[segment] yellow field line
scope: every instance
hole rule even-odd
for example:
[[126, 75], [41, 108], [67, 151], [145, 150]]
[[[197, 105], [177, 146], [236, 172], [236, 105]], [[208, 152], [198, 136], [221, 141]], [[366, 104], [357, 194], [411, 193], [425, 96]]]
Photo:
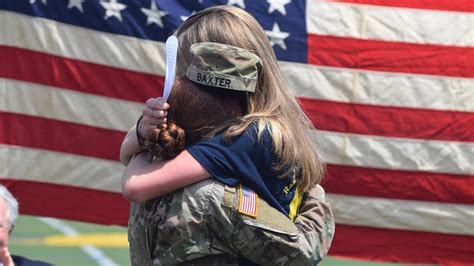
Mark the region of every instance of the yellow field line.
[[78, 236], [73, 236], [57, 235], [49, 236], [44, 238], [36, 239], [16, 239], [11, 242], [20, 245], [39, 245], [54, 246], [71, 247], [87, 245], [92, 245], [97, 247], [122, 248], [127, 248], [128, 246], [127, 233], [91, 233], [89, 234], [82, 234]]

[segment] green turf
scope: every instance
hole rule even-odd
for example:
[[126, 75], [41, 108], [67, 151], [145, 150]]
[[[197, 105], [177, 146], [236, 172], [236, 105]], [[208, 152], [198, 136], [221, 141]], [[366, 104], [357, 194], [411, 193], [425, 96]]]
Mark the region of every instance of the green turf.
[[[20, 255], [32, 259], [45, 261], [57, 265], [98, 265], [79, 247], [63, 247], [42, 245], [34, 242], [36, 240], [42, 240], [49, 236], [61, 235], [61, 233], [52, 228], [35, 217], [27, 216], [20, 216], [16, 226], [10, 238], [10, 250], [12, 254]], [[126, 228], [114, 226], [106, 226], [61, 220], [72, 227], [77, 231], [83, 233], [118, 233], [116, 232], [126, 233]], [[114, 261], [119, 265], [129, 265], [129, 256], [128, 247], [118, 248], [101, 248], [99, 249], [108, 257]]]
[[[56, 236], [62, 234], [37, 218], [38, 217], [27, 216], [20, 216], [10, 239], [10, 250], [12, 254], [20, 255], [32, 259], [45, 261], [57, 265], [99, 265], [94, 261], [82, 250], [80, 246], [72, 247], [50, 246], [40, 244], [40, 241], [45, 239], [49, 236]], [[107, 226], [62, 220], [62, 221], [79, 232], [84, 234], [99, 233], [121, 233], [126, 234], [126, 228], [115, 226]], [[325, 266], [361, 266], [365, 265], [374, 266], [392, 266], [401, 264], [376, 263], [344, 259], [331, 257], [327, 257], [320, 265]], [[128, 247], [112, 248], [98, 247], [107, 257], [111, 259], [119, 265], [130, 265]]]

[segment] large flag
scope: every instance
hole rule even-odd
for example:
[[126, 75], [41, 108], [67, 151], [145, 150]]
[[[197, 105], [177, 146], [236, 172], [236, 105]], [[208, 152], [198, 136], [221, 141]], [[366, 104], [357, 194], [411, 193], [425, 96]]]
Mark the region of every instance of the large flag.
[[313, 132], [315, 145], [327, 163], [328, 175], [324, 184], [336, 216], [337, 228], [331, 254], [371, 260], [410, 262], [474, 263], [474, 0], [349, 0], [345, 1], [289, 0], [180, 0], [0, 0], [0, 177], [19, 199], [22, 213], [58, 217], [99, 223], [127, 225], [128, 204], [120, 195], [120, 181], [123, 168], [118, 161], [119, 146], [125, 133], [136, 121], [147, 98], [161, 95], [165, 70], [164, 39], [195, 11], [217, 4], [236, 5], [252, 13], [267, 32], [288, 83], [318, 130]]

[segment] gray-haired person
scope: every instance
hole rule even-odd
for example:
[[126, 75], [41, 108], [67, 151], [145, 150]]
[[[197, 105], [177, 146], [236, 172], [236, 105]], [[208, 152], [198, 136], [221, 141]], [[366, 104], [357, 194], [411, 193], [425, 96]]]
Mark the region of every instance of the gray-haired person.
[[39, 261], [31, 260], [21, 256], [14, 255], [10, 255], [8, 247], [9, 236], [15, 226], [15, 223], [19, 213], [18, 209], [18, 202], [14, 196], [9, 192], [5, 186], [0, 185], [0, 265], [7, 266], [14, 266], [12, 265], [21, 266], [23, 265], [28, 266], [42, 266], [51, 265], [51, 264]]

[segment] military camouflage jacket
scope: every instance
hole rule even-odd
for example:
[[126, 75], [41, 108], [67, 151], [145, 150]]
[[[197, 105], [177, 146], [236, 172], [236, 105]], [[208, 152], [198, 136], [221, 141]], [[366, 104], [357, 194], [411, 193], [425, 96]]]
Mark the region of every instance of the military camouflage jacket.
[[262, 199], [258, 198], [258, 214], [256, 218], [247, 217], [236, 212], [237, 195], [234, 188], [230, 188], [215, 180], [209, 179], [167, 195], [142, 204], [132, 203], [128, 231], [132, 265], [239, 265], [239, 258], [245, 258], [258, 264], [269, 265], [315, 265], [327, 254], [334, 234], [334, 218], [328, 203], [324, 202], [324, 192], [319, 186], [307, 193], [300, 207], [299, 213], [293, 222], [286, 216], [270, 206]]

